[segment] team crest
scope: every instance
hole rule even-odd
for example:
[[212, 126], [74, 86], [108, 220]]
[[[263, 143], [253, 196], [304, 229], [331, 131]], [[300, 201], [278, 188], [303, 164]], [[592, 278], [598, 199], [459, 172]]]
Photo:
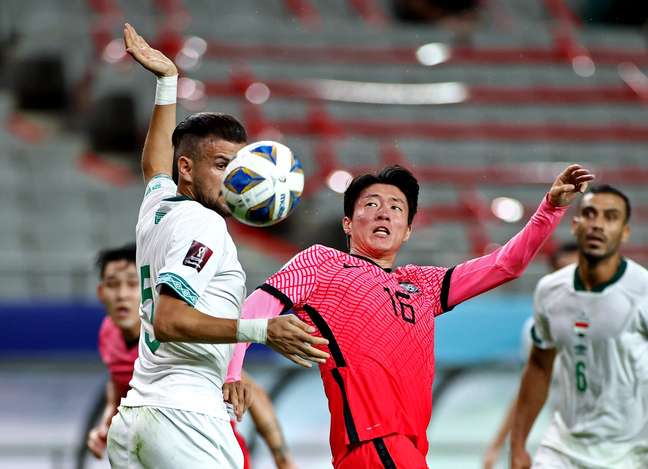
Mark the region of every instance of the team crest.
[[399, 284], [401, 288], [402, 288], [406, 291], [411, 294], [416, 294], [420, 293], [420, 291], [418, 287], [411, 283], [407, 282], [400, 282]]

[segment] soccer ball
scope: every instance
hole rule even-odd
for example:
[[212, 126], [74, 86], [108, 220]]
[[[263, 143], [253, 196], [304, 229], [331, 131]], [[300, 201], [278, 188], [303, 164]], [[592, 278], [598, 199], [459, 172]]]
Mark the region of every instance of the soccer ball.
[[301, 163], [287, 146], [273, 141], [260, 141], [248, 145], [238, 151], [237, 156], [229, 164], [225, 170], [222, 189], [226, 203], [236, 219], [246, 224], [259, 227], [269, 226], [284, 220], [294, 209], [300, 200], [304, 185], [304, 175]]

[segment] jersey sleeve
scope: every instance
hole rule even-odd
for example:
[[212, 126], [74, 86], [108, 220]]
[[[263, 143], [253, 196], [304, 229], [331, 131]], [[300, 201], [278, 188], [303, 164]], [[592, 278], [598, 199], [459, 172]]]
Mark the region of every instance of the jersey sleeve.
[[140, 208], [138, 218], [138, 222], [149, 213], [165, 198], [176, 196], [177, 188], [170, 175], [164, 174], [159, 174], [150, 179], [146, 187], [144, 196]]
[[638, 311], [639, 309], [639, 330], [644, 336], [648, 338], [648, 299], [644, 296], [643, 300], [639, 304]]
[[536, 288], [534, 295], [534, 311], [533, 324], [530, 330], [531, 340], [533, 345], [541, 349], [552, 349], [556, 347], [556, 345], [551, 333], [550, 323], [542, 304], [546, 296], [542, 287], [543, 282], [541, 280]]
[[452, 307], [471, 298], [519, 277], [558, 225], [568, 207], [552, 207], [546, 195], [541, 204], [523, 229], [512, 238], [503, 246], [488, 254], [468, 261], [456, 266], [450, 274], [449, 295], [448, 304]]
[[318, 267], [324, 258], [323, 247], [319, 245], [315, 245], [299, 253], [295, 256], [280, 270], [276, 273], [268, 278], [264, 284], [258, 287], [279, 299], [283, 304], [286, 311], [294, 306], [301, 306], [306, 302], [315, 289], [317, 282]]
[[172, 240], [155, 283], [158, 289], [163, 285], [168, 286], [189, 305], [194, 306], [207, 287], [210, 280], [217, 272], [222, 262], [227, 232], [224, 220], [215, 213], [207, 218], [203, 218], [204, 213], [196, 213], [177, 221], [172, 236]]
[[534, 318], [530, 317], [525, 320], [521, 330], [520, 353], [521, 362], [525, 363], [527, 361], [533, 345], [533, 336]]

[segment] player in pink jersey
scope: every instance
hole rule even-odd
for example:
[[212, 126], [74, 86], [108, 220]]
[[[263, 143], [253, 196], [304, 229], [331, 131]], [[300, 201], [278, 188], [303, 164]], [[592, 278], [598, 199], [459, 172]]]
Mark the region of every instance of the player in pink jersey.
[[[264, 317], [292, 309], [299, 317], [314, 325], [328, 342], [331, 357], [320, 369], [331, 416], [330, 440], [334, 467], [347, 469], [363, 467], [408, 468], [425, 468], [428, 445], [426, 431], [431, 415], [431, 400], [434, 371], [434, 318], [468, 299], [520, 276], [559, 222], [568, 205], [594, 176], [580, 165], [571, 165], [558, 176], [536, 212], [523, 230], [502, 247], [487, 255], [450, 268], [412, 265], [392, 268], [402, 245], [410, 236], [418, 198], [418, 183], [410, 172], [398, 166], [387, 167], [377, 175], [368, 174], [355, 178], [345, 192], [343, 228], [349, 239], [349, 253], [317, 245], [299, 253], [246, 300], [242, 317]], [[237, 379], [246, 345], [240, 344], [230, 365], [228, 379]]]
[[[133, 373], [134, 363], [138, 356], [138, 345], [140, 333], [139, 307], [140, 293], [139, 279], [136, 270], [135, 245], [130, 244], [119, 248], [105, 250], [99, 253], [97, 264], [100, 274], [100, 281], [97, 287], [97, 296], [106, 309], [107, 317], [103, 320], [99, 333], [99, 353], [110, 374], [110, 378], [106, 386], [106, 403], [99, 424], [88, 432], [87, 445], [89, 450], [98, 458], [102, 458], [106, 448], [106, 436], [112, 418], [117, 411], [121, 398], [126, 396]], [[281, 429], [268, 394], [247, 374], [243, 373], [242, 380], [254, 398], [249, 409], [256, 429], [270, 449], [278, 469], [294, 469], [294, 464], [283, 437]], [[244, 456], [244, 469], [250, 469], [250, 455], [244, 438], [237, 432], [233, 421], [232, 426]], [[234, 391], [238, 388], [229, 388], [228, 392]], [[229, 395], [224, 395], [225, 400], [229, 400]]]
[[102, 323], [99, 335], [99, 350], [101, 358], [109, 371], [110, 378], [106, 386], [106, 403], [99, 424], [89, 431], [87, 442], [88, 448], [96, 457], [101, 458], [106, 448], [106, 438], [111, 419], [116, 412], [120, 399], [126, 395], [133, 370], [133, 364], [138, 355], [138, 344], [140, 332], [139, 306], [140, 300], [140, 288], [135, 257], [136, 253], [135, 246], [131, 244], [115, 249], [110, 249], [100, 252], [97, 261], [100, 274], [100, 279], [97, 289], [97, 296], [106, 309], [107, 316]]

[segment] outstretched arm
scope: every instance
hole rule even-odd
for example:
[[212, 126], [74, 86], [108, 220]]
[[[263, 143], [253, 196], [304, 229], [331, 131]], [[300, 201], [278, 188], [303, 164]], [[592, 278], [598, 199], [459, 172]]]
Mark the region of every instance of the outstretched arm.
[[449, 274], [450, 280], [447, 306], [450, 308], [477, 295], [520, 276], [558, 225], [567, 208], [580, 192], [584, 192], [588, 183], [595, 177], [586, 169], [576, 164], [568, 167], [558, 176], [538, 209], [523, 229], [503, 246], [489, 254], [458, 265]]
[[171, 137], [176, 124], [176, 92], [178, 71], [173, 62], [161, 52], [151, 47], [135, 30], [130, 24], [126, 23], [124, 27], [124, 40], [127, 52], [146, 69], [153, 73], [157, 78], [156, 99], [149, 126], [143, 150], [141, 163], [144, 182], [147, 183], [154, 176], [161, 174], [171, 175], [173, 166], [173, 150]]
[[530, 467], [531, 461], [525, 447], [527, 438], [534, 423], [547, 398], [552, 375], [553, 365], [556, 354], [555, 349], [548, 349], [544, 350], [534, 346], [531, 351], [530, 356], [522, 377], [516, 406], [513, 414], [511, 434], [511, 469], [526, 469]]

